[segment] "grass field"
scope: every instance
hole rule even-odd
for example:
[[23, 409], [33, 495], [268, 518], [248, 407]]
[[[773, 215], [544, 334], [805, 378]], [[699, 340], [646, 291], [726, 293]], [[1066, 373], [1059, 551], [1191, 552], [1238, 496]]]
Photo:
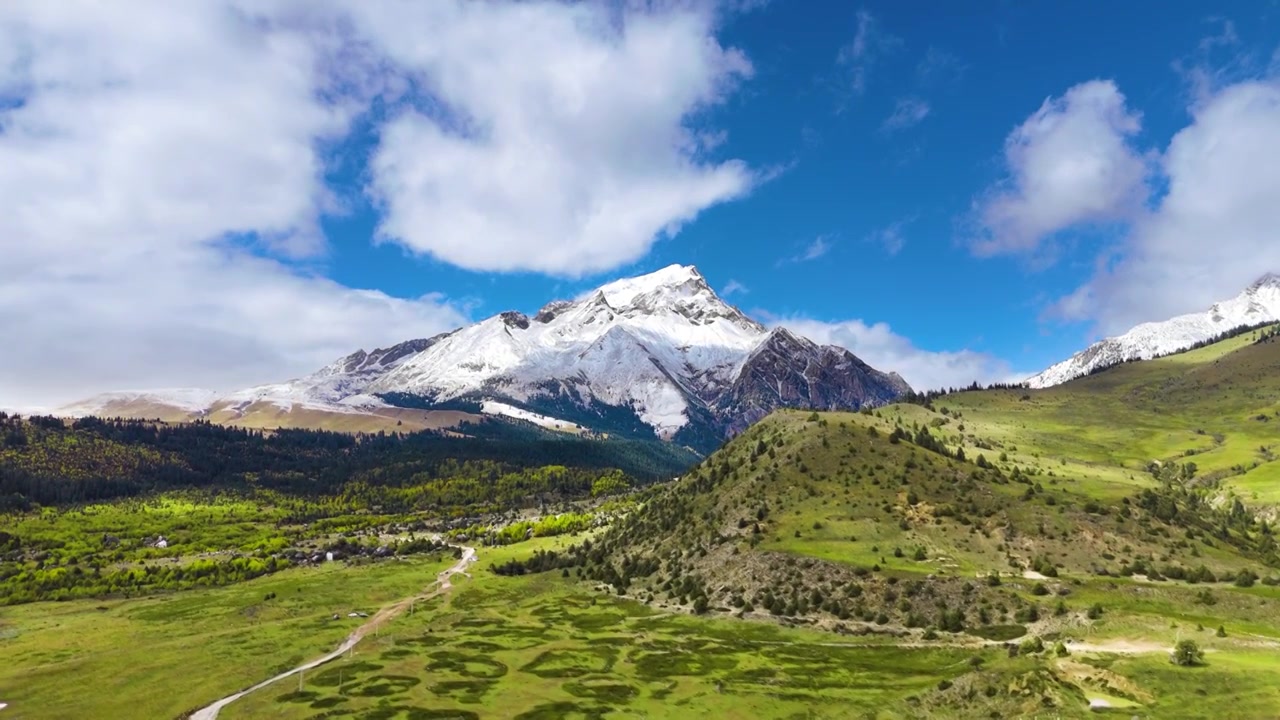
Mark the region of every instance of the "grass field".
[[[481, 572], [471, 581], [464, 580], [436, 607], [396, 620], [384, 633], [301, 683], [268, 688], [228, 708], [225, 718], [303, 718], [343, 716], [357, 718], [487, 718], [690, 717], [704, 715], [741, 718], [862, 717], [895, 705], [903, 717], [911, 714], [904, 698], [931, 691], [939, 682], [968, 672], [972, 656], [999, 664], [1003, 651], [954, 648], [909, 649], [844, 642], [825, 633], [734, 620], [694, 618], [591, 592], [590, 588], [554, 574], [508, 578]], [[520, 548], [487, 555], [485, 561], [529, 550]]]
[[892, 406], [879, 412], [886, 428], [899, 417], [929, 422], [939, 418], [947, 423], [941, 429], [954, 444], [964, 443], [972, 452], [983, 442], [1008, 455], [1005, 464], [1039, 468], [1071, 479], [1099, 498], [1117, 497], [1152, 481], [1146, 467], [1152, 462], [1195, 462], [1199, 476], [1219, 477], [1248, 503], [1267, 506], [1280, 500], [1280, 461], [1272, 452], [1280, 449], [1280, 343], [1253, 345], [1251, 333], [1200, 349], [1147, 362], [1125, 364], [1089, 377], [1044, 390], [1004, 390], [956, 393], [934, 401], [936, 410], [947, 409], [946, 416], [917, 407]]
[[360, 566], [333, 564], [289, 571], [225, 587], [128, 600], [44, 602], [0, 609], [0, 701], [9, 703], [4, 718], [171, 718], [334, 648], [358, 622], [345, 616], [351, 611], [371, 611], [427, 587], [451, 560], [419, 558]]

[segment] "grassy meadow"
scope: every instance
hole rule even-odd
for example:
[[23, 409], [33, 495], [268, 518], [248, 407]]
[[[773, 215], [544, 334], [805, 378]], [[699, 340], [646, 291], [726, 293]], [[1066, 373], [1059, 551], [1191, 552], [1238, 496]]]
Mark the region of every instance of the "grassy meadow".
[[[1125, 364], [1053, 389], [968, 391], [856, 413], [778, 412], [753, 426], [674, 482], [540, 520], [530, 513], [469, 518], [453, 530], [479, 549], [479, 561], [442, 594], [389, 621], [338, 661], [242, 697], [221, 718], [424, 720], [496, 718], [929, 718], [1015, 717], [1280, 718], [1280, 559], [1272, 529], [1280, 496], [1280, 343], [1257, 345], [1246, 335], [1159, 360]], [[7, 542], [22, 541], [0, 584], [11, 600], [45, 573], [76, 576], [96, 596], [0, 606], [0, 701], [4, 718], [174, 718], [333, 649], [360, 623], [347, 612], [370, 613], [423, 591], [452, 560], [440, 553], [274, 570], [264, 577], [226, 576], [227, 586], [93, 585], [85, 575], [123, 570], [155, 579], [145, 568], [199, 562], [205, 554], [259, 556], [395, 521], [436, 520], [429, 509], [384, 516], [313, 498], [304, 509], [275, 494], [278, 502], [170, 495], [6, 515]], [[1171, 649], [1190, 639], [1204, 655], [1194, 667], [1171, 664]], [[167, 549], [140, 542], [160, 533], [172, 540]], [[414, 494], [420, 486], [406, 481], [396, 492]]]
[[434, 582], [436, 573], [453, 562], [452, 558], [423, 556], [352, 567], [339, 563], [290, 570], [228, 586], [137, 598], [32, 603], [0, 609], [0, 701], [8, 703], [4, 718], [172, 718], [335, 648], [360, 622], [346, 616], [352, 611], [374, 612], [380, 607], [416, 593]]
[[[844, 641], [825, 633], [729, 618], [694, 618], [593, 591], [590, 587], [555, 573], [503, 578], [481, 570], [432, 607], [395, 620], [380, 637], [363, 642], [354, 653], [309, 676], [301, 685], [289, 683], [263, 690], [226, 709], [225, 718], [492, 718], [693, 717], [871, 717], [885, 707], [898, 706], [897, 716], [910, 716], [905, 698], [931, 692], [939, 682], [967, 673], [975, 656], [998, 667], [1006, 654], [991, 648], [901, 648]], [[484, 554], [482, 564], [536, 548], [515, 546]]]

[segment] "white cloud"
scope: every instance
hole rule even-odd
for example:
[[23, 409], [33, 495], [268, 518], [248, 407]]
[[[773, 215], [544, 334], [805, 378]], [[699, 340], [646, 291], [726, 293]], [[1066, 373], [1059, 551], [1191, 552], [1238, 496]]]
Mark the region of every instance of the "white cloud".
[[434, 295], [412, 300], [392, 298], [380, 292], [356, 290], [323, 279], [296, 274], [278, 263], [241, 253], [221, 253], [212, 248], [194, 247], [153, 253], [135, 268], [112, 264], [97, 270], [77, 265], [74, 281], [58, 281], [48, 276], [5, 280], [0, 295], [0, 323], [11, 340], [0, 353], [0, 397], [9, 406], [57, 405], [104, 390], [194, 386], [228, 390], [305, 374], [359, 347], [385, 346], [408, 338], [429, 336], [466, 321], [460, 312]]
[[465, 322], [466, 311], [436, 295], [405, 299], [344, 286], [322, 277], [328, 249], [320, 219], [351, 204], [326, 184], [326, 155], [346, 143], [354, 120], [372, 118], [379, 142], [370, 163], [368, 191], [384, 204], [382, 237], [461, 266], [572, 275], [616, 266], [643, 255], [657, 237], [670, 236], [705, 207], [744, 194], [759, 177], [739, 162], [707, 159], [725, 137], [706, 117], [752, 69], [741, 52], [717, 44], [712, 27], [721, 8], [706, 2], [633, 4], [615, 12], [602, 5], [555, 3], [380, 2], [197, 0], [181, 3], [14, 0], [0, 5], [0, 323], [0, 403], [51, 405], [105, 389], [200, 385], [224, 389], [301, 374], [354, 349], [432, 334]]
[[830, 344], [845, 347], [877, 370], [898, 372], [916, 391], [967, 386], [976, 381], [985, 384], [993, 382], [1014, 382], [1025, 378], [1026, 374], [1014, 373], [1006, 362], [992, 355], [971, 350], [949, 351], [929, 351], [916, 347], [909, 339], [897, 334], [885, 323], [867, 324], [860, 320], [826, 322], [800, 317], [774, 318], [773, 324], [784, 326], [821, 344]]
[[720, 293], [723, 297], [727, 298], [735, 294], [746, 294], [750, 291], [745, 285], [735, 279], [730, 279], [723, 288]]
[[910, 128], [922, 122], [930, 113], [930, 105], [922, 99], [917, 97], [905, 97], [897, 100], [893, 111], [882, 123], [881, 127], [882, 131], [891, 132]]
[[[349, 288], [292, 269], [269, 257], [298, 258], [323, 252], [318, 216], [329, 203], [318, 146], [345, 133], [352, 109], [319, 100], [329, 90], [317, 68], [326, 61], [324, 34], [218, 3], [60, 3], [0, 3], [0, 95], [9, 100], [0, 106], [0, 304], [0, 397], [6, 405], [54, 404], [103, 389], [181, 384], [235, 385], [274, 379], [313, 368], [363, 343], [387, 342], [440, 330], [460, 321], [460, 315], [438, 298], [403, 300]], [[231, 238], [256, 235], [252, 247]]]
[[403, 72], [434, 100], [429, 111], [420, 105], [401, 108], [383, 129], [372, 162], [370, 192], [386, 209], [378, 236], [462, 267], [478, 270], [531, 270], [570, 277], [609, 269], [641, 258], [658, 238], [671, 236], [709, 206], [744, 195], [758, 179], [742, 162], [708, 160], [706, 150], [723, 142], [723, 134], [698, 128], [704, 112], [723, 102], [739, 81], [752, 75], [751, 65], [739, 50], [722, 47], [714, 38], [712, 13], [676, 6], [661, 11], [624, 10], [612, 15], [604, 5], [555, 3], [469, 3], [440, 0], [415, 4], [356, 4], [357, 30], [385, 50], [395, 72]]
[[882, 29], [879, 20], [863, 9], [856, 14], [856, 31], [853, 39], [839, 50], [836, 63], [849, 71], [849, 86], [855, 95], [861, 95], [866, 92], [871, 70], [885, 55], [893, 52], [902, 45], [902, 40]]
[[1059, 98], [1051, 98], [1009, 135], [1003, 148], [1009, 177], [978, 201], [975, 212], [981, 229], [971, 244], [976, 255], [1035, 252], [1047, 238], [1060, 231], [1076, 225], [1127, 221], [1141, 213], [1148, 194], [1146, 183], [1148, 168], [1143, 156], [1131, 146], [1132, 137], [1140, 130], [1140, 115], [1127, 109], [1125, 99], [1113, 82], [1096, 80], [1074, 86]]
[[1176, 134], [1160, 158], [1159, 170], [1169, 189], [1156, 208], [1135, 223], [1124, 240], [1089, 282], [1056, 304], [1054, 314], [1067, 319], [1096, 321], [1098, 331], [1107, 334], [1122, 332], [1138, 322], [1164, 319], [1180, 313], [1206, 309], [1213, 302], [1232, 297], [1266, 271], [1280, 271], [1280, 120], [1280, 80], [1274, 77], [1228, 85], [1192, 105], [1193, 122]]

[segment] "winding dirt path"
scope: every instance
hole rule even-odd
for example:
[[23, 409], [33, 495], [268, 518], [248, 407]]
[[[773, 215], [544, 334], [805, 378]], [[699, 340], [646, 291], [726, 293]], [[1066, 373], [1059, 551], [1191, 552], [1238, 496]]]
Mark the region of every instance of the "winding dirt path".
[[272, 684], [298, 674], [315, 668], [337, 659], [350, 650], [369, 634], [406, 610], [414, 603], [434, 598], [452, 589], [451, 577], [458, 573], [466, 574], [467, 567], [476, 560], [476, 551], [474, 547], [457, 546], [464, 552], [457, 563], [437, 575], [437, 580], [422, 593], [404, 599], [392, 605], [383, 608], [355, 630], [334, 651], [215, 702], [190, 714], [187, 720], [216, 720], [221, 709], [247, 695]]

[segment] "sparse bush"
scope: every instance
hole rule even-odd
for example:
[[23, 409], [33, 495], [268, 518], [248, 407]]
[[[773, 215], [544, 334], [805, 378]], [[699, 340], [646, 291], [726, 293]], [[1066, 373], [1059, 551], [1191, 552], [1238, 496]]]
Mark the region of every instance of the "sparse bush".
[[1194, 666], [1200, 664], [1203, 658], [1203, 652], [1193, 640], [1185, 639], [1178, 642], [1171, 656], [1171, 662], [1179, 666], [1186, 667]]

